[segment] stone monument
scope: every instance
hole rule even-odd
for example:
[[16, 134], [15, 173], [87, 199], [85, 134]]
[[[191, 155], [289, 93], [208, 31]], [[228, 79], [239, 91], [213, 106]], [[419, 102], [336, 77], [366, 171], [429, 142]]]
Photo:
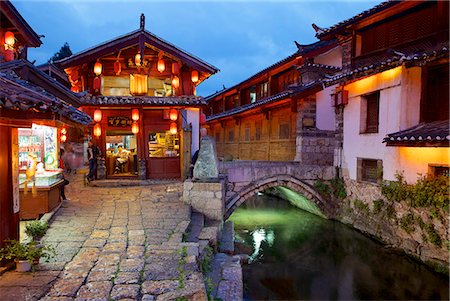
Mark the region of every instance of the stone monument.
[[201, 140], [200, 145], [200, 149], [198, 154], [198, 158], [194, 166], [193, 175], [193, 180], [208, 181], [217, 180], [219, 175], [218, 168], [218, 161], [215, 148], [215, 144], [213, 140], [210, 136], [204, 136]]

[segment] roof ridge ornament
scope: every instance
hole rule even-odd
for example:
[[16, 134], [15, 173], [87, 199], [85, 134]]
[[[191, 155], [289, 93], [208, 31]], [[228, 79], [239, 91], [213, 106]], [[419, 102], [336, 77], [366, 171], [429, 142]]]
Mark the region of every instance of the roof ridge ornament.
[[140, 30], [145, 30], [145, 17], [144, 13], [141, 13], [140, 20]]

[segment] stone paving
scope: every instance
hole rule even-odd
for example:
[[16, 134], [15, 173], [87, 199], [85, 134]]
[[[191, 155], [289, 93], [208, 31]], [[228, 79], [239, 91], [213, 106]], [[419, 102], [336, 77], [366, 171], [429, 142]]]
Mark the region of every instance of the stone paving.
[[206, 300], [203, 278], [191, 256], [193, 247], [188, 243], [182, 243], [182, 236], [189, 223], [190, 209], [181, 200], [183, 184], [179, 182], [136, 187], [108, 188], [84, 187], [81, 175], [76, 175], [65, 189], [70, 201], [64, 202], [41, 243], [55, 247], [57, 256], [48, 263], [41, 262], [34, 273], [26, 273], [8, 272], [0, 277], [0, 300], [138, 300], [173, 300], [184, 296], [186, 300]]

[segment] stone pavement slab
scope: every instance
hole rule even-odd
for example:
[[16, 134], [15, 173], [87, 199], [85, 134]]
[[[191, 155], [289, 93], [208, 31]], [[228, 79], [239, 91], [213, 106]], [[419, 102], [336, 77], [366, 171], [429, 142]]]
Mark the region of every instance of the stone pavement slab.
[[11, 270], [0, 276], [0, 300], [129, 300], [165, 300], [171, 296], [175, 298], [184, 296], [200, 296], [205, 296], [203, 282], [199, 280], [198, 270], [191, 265], [185, 265], [186, 259], [182, 251], [188, 248], [180, 239], [190, 220], [190, 208], [181, 201], [183, 183], [169, 182], [136, 187], [92, 187], [83, 185], [82, 173], [69, 178], [71, 183], [66, 188], [66, 194], [69, 198], [55, 215], [47, 233], [42, 240], [42, 244], [55, 246], [57, 256], [47, 263], [41, 262], [34, 273], [18, 273]]

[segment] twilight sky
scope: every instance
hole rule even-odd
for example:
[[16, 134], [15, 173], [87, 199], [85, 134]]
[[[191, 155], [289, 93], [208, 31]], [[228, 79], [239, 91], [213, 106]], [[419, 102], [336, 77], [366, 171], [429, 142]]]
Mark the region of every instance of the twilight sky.
[[270, 1], [180, 1], [92, 0], [54, 0], [48, 1], [26, 0], [11, 0], [19, 12], [39, 35], [46, 35], [40, 48], [29, 50], [29, 61], [36, 60], [36, 64], [44, 63], [68, 41], [73, 54], [139, 28], [139, 15], [144, 12], [146, 19], [146, 29], [164, 39], [215, 66], [221, 70], [200, 85], [197, 90], [198, 95], [207, 96], [225, 87], [229, 87], [249, 77], [262, 69], [295, 52], [294, 39], [303, 45], [316, 42], [315, 33], [311, 26], [312, 22], [321, 27], [329, 27], [376, 5], [382, 1], [353, 0], [317, 1], [312, 0]]

